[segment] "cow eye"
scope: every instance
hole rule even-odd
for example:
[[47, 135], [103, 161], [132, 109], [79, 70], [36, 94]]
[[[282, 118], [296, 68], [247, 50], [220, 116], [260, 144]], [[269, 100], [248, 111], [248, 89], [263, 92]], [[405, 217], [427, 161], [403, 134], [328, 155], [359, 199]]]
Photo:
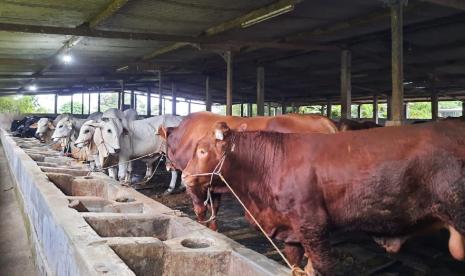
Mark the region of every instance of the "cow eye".
[[107, 132], [110, 133], [112, 132], [111, 129], [108, 129]]
[[85, 133], [89, 133], [89, 130], [85, 130], [84, 134]]
[[199, 152], [201, 155], [205, 155], [207, 153], [204, 149], [200, 149]]
[[59, 128], [62, 128], [63, 126], [64, 125], [60, 125]]

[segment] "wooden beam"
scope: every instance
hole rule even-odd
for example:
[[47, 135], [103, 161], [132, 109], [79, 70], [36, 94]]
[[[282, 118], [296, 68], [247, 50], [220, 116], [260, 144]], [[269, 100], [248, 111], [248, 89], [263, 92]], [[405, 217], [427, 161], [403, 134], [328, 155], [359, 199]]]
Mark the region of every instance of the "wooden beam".
[[465, 2], [462, 0], [421, 0], [423, 1], [447, 7], [465, 11]]
[[210, 42], [210, 40], [200, 37], [173, 35], [165, 34], [133, 32], [110, 31], [93, 29], [83, 25], [75, 28], [67, 27], [42, 26], [34, 25], [28, 25], [8, 23], [0, 23], [0, 31], [29, 33], [40, 34], [63, 35], [68, 35], [84, 37], [91, 37], [113, 39], [142, 40], [174, 42], [184, 42], [201, 43]]
[[392, 48], [391, 52], [392, 56], [392, 93], [391, 104], [392, 112], [391, 110], [392, 122], [388, 125], [401, 125], [404, 117], [403, 107], [404, 89], [403, 82], [404, 78], [403, 61], [403, 7], [402, 3], [399, 3], [391, 5], [391, 34]]
[[281, 0], [267, 6], [259, 8], [231, 20], [222, 23], [215, 26], [211, 27], [204, 31], [204, 35], [209, 36], [215, 35], [236, 28], [241, 27], [241, 24], [248, 21], [258, 18], [271, 13], [272, 12], [289, 6], [293, 6], [297, 4], [302, 1], [294, 0]]
[[232, 114], [232, 104], [233, 90], [232, 92], [233, 86], [233, 81], [232, 83], [233, 75], [232, 55], [231, 51], [227, 51], [224, 56], [226, 63], [227, 66], [226, 75], [226, 115], [231, 116]]
[[159, 109], [158, 114], [161, 115], [163, 114], [163, 93], [162, 88], [163, 90], [162, 82], [163, 78], [162, 77], [162, 72], [160, 69], [159, 74], [159, 84], [158, 88], [159, 102]]
[[347, 119], [351, 119], [351, 52], [348, 50], [343, 50], [341, 53], [341, 118]]
[[264, 116], [264, 86], [265, 82], [264, 75], [264, 68], [261, 66], [257, 68], [257, 115], [260, 116]]
[[119, 10], [124, 6], [126, 5], [129, 0], [113, 0], [106, 8], [90, 20], [88, 24], [90, 28], [94, 28], [96, 27], [106, 20], [112, 16]]
[[210, 76], [206, 76], [205, 81], [205, 95], [206, 111], [211, 111], [212, 103], [211, 99], [210, 82]]
[[147, 60], [152, 59], [156, 57], [175, 50], [182, 48], [185, 46], [190, 44], [191, 43], [179, 42], [178, 43], [172, 44], [162, 48], [156, 50], [150, 53], [143, 56], [142, 59], [143, 60]]

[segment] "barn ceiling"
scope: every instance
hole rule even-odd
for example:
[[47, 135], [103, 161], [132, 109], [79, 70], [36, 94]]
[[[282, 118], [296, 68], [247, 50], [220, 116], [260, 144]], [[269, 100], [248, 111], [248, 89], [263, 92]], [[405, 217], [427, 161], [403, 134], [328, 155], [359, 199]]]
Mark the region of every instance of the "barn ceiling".
[[[177, 83], [178, 93], [194, 99], [204, 100], [205, 76], [210, 76], [213, 99], [218, 102], [225, 102], [225, 63], [221, 55], [226, 50], [232, 50], [234, 67], [233, 102], [255, 101], [257, 65], [265, 67], [265, 101], [310, 102], [338, 99], [340, 82], [340, 49], [349, 48], [352, 52], [352, 93], [354, 98], [363, 99], [375, 94], [386, 95], [391, 91], [390, 50], [390, 22], [388, 1], [358, 0], [277, 0], [206, 0], [202, 1], [172, 0], [84, 0], [77, 1], [27, 0], [0, 0], [0, 94], [30, 93], [26, 88], [33, 83], [38, 87], [37, 93], [61, 92], [66, 93], [100, 89], [118, 89], [122, 80], [128, 88], [144, 90], [150, 88], [155, 92], [158, 85], [158, 71], [162, 72], [165, 93], [169, 92], [172, 82]], [[409, 1], [404, 10], [404, 42], [405, 88], [407, 97], [429, 96], [433, 90], [445, 94], [460, 93], [465, 90], [465, 4], [452, 0]], [[293, 11], [245, 28], [240, 25], [270, 9], [290, 4], [296, 5]], [[67, 51], [73, 56], [73, 63], [64, 65], [60, 57]]]

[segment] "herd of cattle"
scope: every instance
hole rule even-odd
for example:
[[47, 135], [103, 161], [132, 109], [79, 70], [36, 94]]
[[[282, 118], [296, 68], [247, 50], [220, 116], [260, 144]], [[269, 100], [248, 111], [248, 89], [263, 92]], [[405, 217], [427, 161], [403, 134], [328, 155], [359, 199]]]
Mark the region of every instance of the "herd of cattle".
[[325, 116], [289, 114], [279, 116], [246, 118], [218, 115], [207, 112], [193, 113], [186, 117], [167, 115], [138, 120], [136, 112], [111, 109], [102, 114], [93, 114], [83, 121], [65, 113], [53, 120], [41, 117], [35, 124], [31, 118], [26, 119], [20, 130], [14, 122], [18, 135], [30, 134], [29, 127], [45, 143], [60, 141], [63, 149], [86, 153], [83, 158], [94, 163], [96, 169], [109, 168], [110, 176], [125, 182], [131, 182], [132, 167], [131, 160], [141, 159], [147, 164], [146, 179], [152, 176], [154, 162], [166, 155], [166, 167], [174, 173], [168, 193], [173, 192], [177, 170], [182, 171], [182, 182], [191, 198], [198, 221], [214, 230], [218, 229], [216, 218], [222, 195], [233, 190], [255, 219], [246, 213], [246, 218], [253, 224], [258, 223], [270, 237], [285, 242], [284, 253], [291, 264], [299, 267], [305, 254], [308, 260], [304, 270], [308, 275], [320, 274], [331, 275], [334, 260], [331, 255], [329, 233], [335, 230], [364, 231], [389, 252], [397, 252], [408, 238], [445, 228], [450, 231], [449, 250], [454, 259], [465, 261], [465, 122], [461, 119], [393, 127], [381, 127], [375, 124], [343, 120], [336, 124]]

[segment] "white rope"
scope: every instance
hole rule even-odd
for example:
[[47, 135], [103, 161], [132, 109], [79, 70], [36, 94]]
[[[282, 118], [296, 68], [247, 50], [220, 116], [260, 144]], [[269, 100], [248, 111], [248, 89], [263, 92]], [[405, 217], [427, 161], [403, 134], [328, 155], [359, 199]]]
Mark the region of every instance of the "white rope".
[[[210, 188], [212, 184], [213, 178], [215, 175], [219, 177], [228, 188], [238, 201], [260, 230], [275, 249], [291, 270], [292, 275], [308, 275], [299, 267], [291, 264], [279, 248], [268, 235], [266, 232], [257, 220], [235, 192], [229, 184], [221, 173], [221, 170], [227, 156], [225, 152], [220, 160], [211, 173], [204, 173], [189, 175], [194, 177], [201, 176], [211, 176], [209, 186], [207, 192], [210, 192]], [[208, 221], [212, 220], [212, 217], [214, 218], [213, 209], [213, 204], [210, 196], [207, 195], [207, 201], [209, 197], [210, 198], [212, 209], [212, 215]], [[233, 144], [230, 151], [234, 151], [235, 145], [233, 140], [232, 142]]]

